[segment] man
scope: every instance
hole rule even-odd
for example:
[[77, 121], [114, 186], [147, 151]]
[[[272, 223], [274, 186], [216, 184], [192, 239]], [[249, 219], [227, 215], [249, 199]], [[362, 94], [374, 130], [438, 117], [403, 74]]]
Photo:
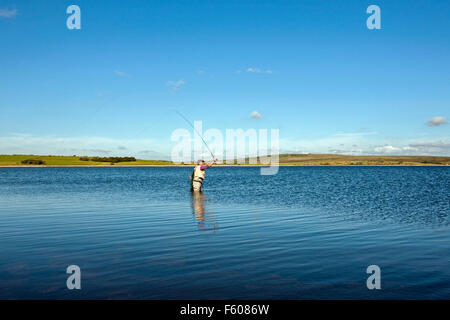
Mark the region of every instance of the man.
[[210, 164], [206, 165], [204, 160], [199, 160], [197, 166], [195, 166], [193, 171], [190, 177], [191, 179], [191, 191], [198, 191], [198, 192], [202, 191], [201, 189], [203, 181], [205, 177], [205, 170], [211, 167], [216, 161], [215, 157]]

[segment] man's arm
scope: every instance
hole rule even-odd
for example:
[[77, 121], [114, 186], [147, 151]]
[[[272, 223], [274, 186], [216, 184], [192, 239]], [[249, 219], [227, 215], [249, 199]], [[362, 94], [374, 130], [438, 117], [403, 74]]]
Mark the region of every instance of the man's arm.
[[215, 164], [216, 160], [215, 158], [207, 165], [203, 165], [199, 168], [202, 170], [204, 170], [210, 167]]

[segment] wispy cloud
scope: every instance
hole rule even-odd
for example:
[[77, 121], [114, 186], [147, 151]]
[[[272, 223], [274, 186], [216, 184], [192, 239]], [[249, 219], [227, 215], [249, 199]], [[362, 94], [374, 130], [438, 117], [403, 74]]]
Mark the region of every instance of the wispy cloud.
[[446, 140], [440, 140], [436, 141], [426, 141], [410, 143], [409, 146], [410, 147], [420, 153], [425, 154], [447, 155], [450, 155], [450, 140], [444, 141]]
[[355, 155], [421, 155], [450, 156], [450, 137], [442, 137], [438, 139], [421, 140], [419, 139], [388, 139], [381, 137], [375, 132], [357, 132], [353, 133], [337, 133], [322, 138], [304, 139], [292, 139], [280, 138], [280, 148], [282, 153], [290, 152], [293, 153], [333, 153]]
[[124, 72], [118, 70], [114, 70], [114, 74], [115, 73], [120, 76], [122, 77], [126, 77], [130, 78], [131, 76], [128, 74]]
[[262, 116], [259, 112], [255, 111], [253, 111], [250, 115], [251, 118], [254, 119], [260, 119]]
[[174, 90], [174, 91], [179, 89], [179, 88], [185, 84], [185, 81], [183, 80], [180, 80], [176, 81], [169, 81], [165, 84], [169, 87], [173, 90]]
[[17, 9], [0, 9], [0, 17], [3, 18], [12, 18], [16, 16], [18, 12]]
[[395, 147], [391, 145], [386, 145], [384, 146], [379, 146], [374, 148], [374, 152], [376, 153], [383, 154], [387, 154], [400, 153], [403, 149], [404, 148], [396, 147]]
[[138, 158], [156, 159], [163, 160], [167, 160], [169, 159], [168, 156], [154, 150], [152, 150], [146, 149], [148, 150], [144, 150], [138, 151], [136, 154], [140, 157]]
[[377, 134], [375, 133], [363, 133], [357, 132], [355, 133], [337, 133], [325, 137], [309, 139], [300, 139], [296, 140], [280, 138], [280, 147], [282, 152], [307, 153], [329, 153], [352, 154], [362, 154], [367, 151], [369, 151], [366, 134]]
[[258, 68], [254, 68], [250, 67], [246, 69], [246, 72], [251, 73], [261, 73], [272, 74], [272, 71], [270, 69], [264, 70]]
[[[73, 155], [94, 156], [106, 154], [113, 156], [121, 156], [125, 153], [130, 156], [140, 155], [141, 158], [150, 158], [158, 156], [159, 159], [168, 158], [168, 156], [163, 156], [170, 154], [170, 146], [164, 141], [160, 141], [146, 138], [142, 139], [117, 139], [104, 137], [86, 136], [70, 137], [48, 136], [37, 136], [26, 134], [17, 134], [10, 136], [0, 136], [0, 154], [40, 154]], [[150, 149], [160, 150], [160, 154], [140, 154], [140, 151]]]
[[447, 156], [450, 154], [450, 141], [436, 140], [438, 141], [430, 141], [412, 142], [406, 145], [397, 145], [399, 146], [387, 145], [379, 146], [374, 148], [372, 154], [400, 155], [424, 155]]
[[341, 137], [357, 137], [369, 135], [375, 135], [378, 133], [376, 132], [358, 132], [354, 133], [337, 133], [332, 136]]
[[447, 124], [447, 118], [446, 118], [442, 116], [436, 116], [429, 120], [427, 123], [428, 126], [438, 126], [442, 125]]
[[99, 154], [110, 154], [111, 152], [110, 150], [100, 149], [71, 149], [74, 151], [82, 151], [90, 153]]

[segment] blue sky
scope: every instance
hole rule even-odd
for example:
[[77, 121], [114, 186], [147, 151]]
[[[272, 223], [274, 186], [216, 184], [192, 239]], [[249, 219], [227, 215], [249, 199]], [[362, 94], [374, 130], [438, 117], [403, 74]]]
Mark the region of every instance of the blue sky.
[[[179, 110], [192, 120], [202, 120], [204, 129], [251, 128], [279, 128], [281, 152], [343, 153], [350, 154], [421, 154], [450, 155], [450, 126], [448, 122], [450, 104], [450, 3], [445, 1], [230, 1], [17, 1], [1, 0], [0, 5], [0, 154], [133, 155], [142, 158], [166, 158], [174, 143], [169, 139], [176, 128], [190, 128], [173, 110]], [[381, 30], [368, 30], [366, 7], [376, 3], [381, 9]], [[81, 30], [68, 30], [66, 8], [74, 3], [81, 8]], [[249, 116], [255, 110], [262, 116], [258, 120]]]

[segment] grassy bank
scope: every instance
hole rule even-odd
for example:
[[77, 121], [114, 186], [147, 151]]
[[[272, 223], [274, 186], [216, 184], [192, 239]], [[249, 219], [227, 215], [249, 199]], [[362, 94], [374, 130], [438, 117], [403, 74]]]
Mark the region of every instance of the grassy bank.
[[[280, 154], [279, 159], [280, 165], [305, 166], [417, 166], [450, 165], [450, 157], [420, 156], [353, 156], [329, 154]], [[155, 166], [159, 165], [164, 166], [176, 165], [170, 161], [152, 160], [144, 160], [136, 159], [136, 161], [112, 163], [87, 160], [80, 160], [80, 156], [51, 156], [23, 155], [0, 155], [0, 166], [34, 166], [21, 163], [26, 160], [38, 160], [42, 161], [44, 166]], [[246, 164], [241, 165], [249, 165], [249, 160], [246, 158]], [[184, 164], [190, 166], [193, 164]], [[258, 160], [256, 164], [260, 164]]]
[[[83, 157], [75, 156], [56, 156], [18, 155], [0, 155], [0, 166], [30, 166], [22, 163], [22, 161], [29, 160], [39, 160], [43, 161], [45, 166], [111, 166], [111, 162], [106, 162], [87, 160], [79, 160]], [[135, 161], [114, 163], [113, 166], [127, 166], [132, 165], [136, 166], [143, 165], [172, 165], [172, 162], [167, 161], [151, 160], [142, 160], [138, 159]]]

